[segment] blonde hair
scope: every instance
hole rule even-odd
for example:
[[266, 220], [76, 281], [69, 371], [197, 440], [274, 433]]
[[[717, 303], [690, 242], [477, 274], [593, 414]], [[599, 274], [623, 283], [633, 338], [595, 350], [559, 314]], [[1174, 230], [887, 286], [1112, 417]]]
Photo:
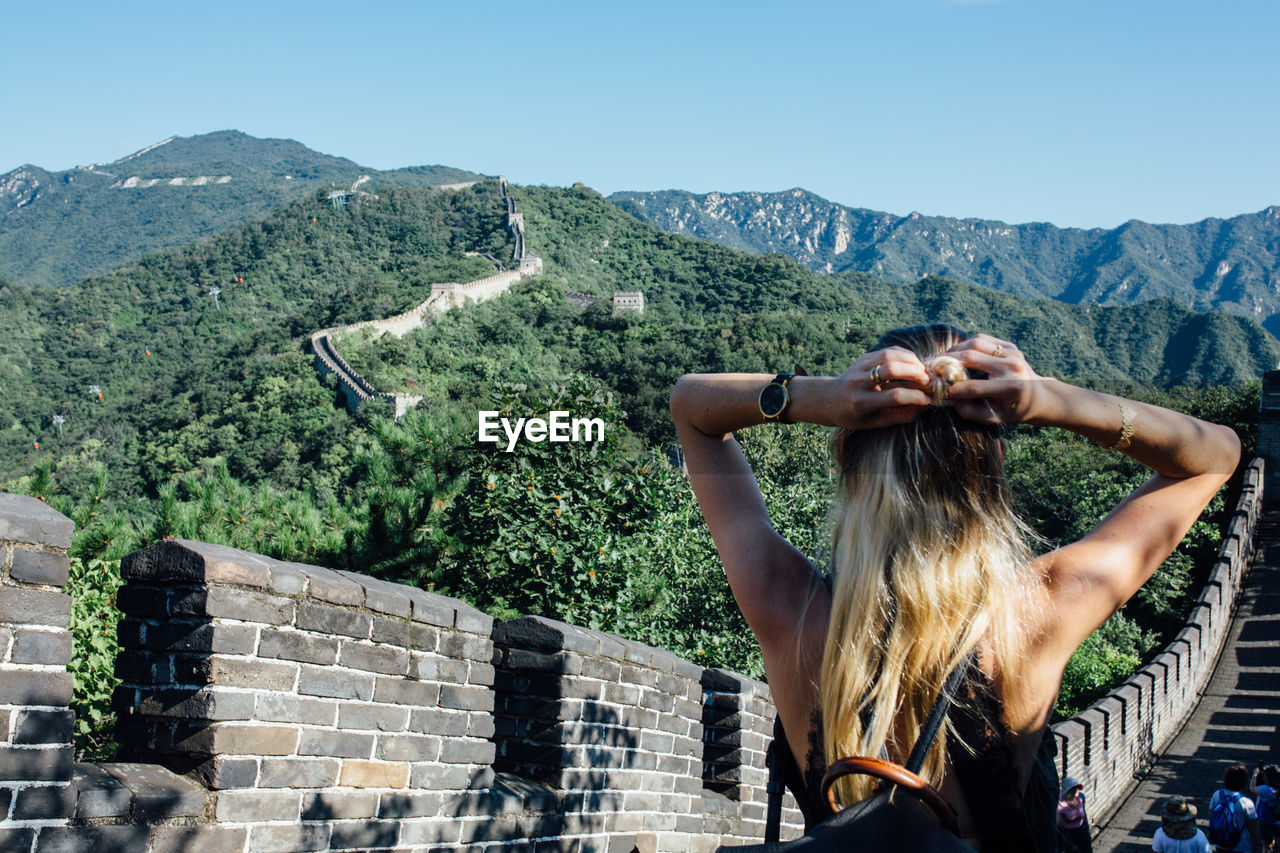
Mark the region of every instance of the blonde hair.
[[[830, 443], [841, 475], [841, 496], [833, 511], [832, 608], [824, 652], [820, 692], [827, 762], [853, 755], [877, 756], [884, 744], [893, 760], [904, 762], [947, 676], [986, 638], [998, 670], [1006, 670], [1021, 646], [1023, 589], [1028, 585], [1032, 555], [1028, 530], [1013, 513], [998, 432], [958, 417], [950, 407], [929, 407], [913, 423], [881, 430], [837, 430]], [[930, 325], [890, 332], [875, 347], [903, 346], [930, 360], [968, 336], [950, 326]], [[941, 782], [946, 760], [946, 737], [936, 739], [920, 774], [935, 787]], [[845, 804], [869, 797], [875, 781], [867, 776], [845, 776], [837, 788]], [[959, 377], [950, 357], [930, 373], [947, 387]], [[944, 402], [946, 387], [932, 390], [935, 402]]]

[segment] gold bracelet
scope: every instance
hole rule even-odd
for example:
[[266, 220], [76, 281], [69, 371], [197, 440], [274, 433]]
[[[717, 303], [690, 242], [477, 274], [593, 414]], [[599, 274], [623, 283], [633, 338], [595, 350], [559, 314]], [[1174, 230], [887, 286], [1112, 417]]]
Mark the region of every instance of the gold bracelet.
[[1113, 444], [1106, 449], [1119, 451], [1126, 449], [1130, 446], [1131, 440], [1136, 430], [1134, 421], [1135, 417], [1135, 413], [1129, 406], [1124, 403], [1120, 403], [1119, 406], [1122, 417], [1122, 425], [1119, 439]]

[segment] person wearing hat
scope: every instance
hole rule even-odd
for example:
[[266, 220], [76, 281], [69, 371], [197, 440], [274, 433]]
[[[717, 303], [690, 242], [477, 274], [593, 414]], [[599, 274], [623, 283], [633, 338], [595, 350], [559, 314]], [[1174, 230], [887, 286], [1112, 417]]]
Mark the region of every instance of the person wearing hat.
[[1152, 849], [1158, 853], [1212, 853], [1212, 849], [1205, 834], [1196, 827], [1195, 821], [1197, 810], [1181, 796], [1172, 796], [1165, 802], [1160, 827], [1153, 836]]
[[1059, 831], [1060, 849], [1064, 853], [1092, 853], [1091, 833], [1085, 808], [1085, 797], [1082, 784], [1076, 778], [1069, 776], [1062, 783], [1057, 813]]

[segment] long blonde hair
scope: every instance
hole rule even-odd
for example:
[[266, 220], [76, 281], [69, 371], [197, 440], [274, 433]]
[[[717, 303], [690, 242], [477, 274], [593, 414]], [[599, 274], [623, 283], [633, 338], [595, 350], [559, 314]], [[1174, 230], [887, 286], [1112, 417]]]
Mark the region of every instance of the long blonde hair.
[[[986, 638], [998, 671], [1006, 671], [1018, 651], [1025, 618], [1022, 592], [1030, 580], [1031, 534], [1013, 512], [997, 430], [959, 418], [949, 406], [932, 406], [910, 424], [877, 430], [838, 430], [831, 441], [841, 478], [841, 493], [833, 511], [832, 608], [824, 652], [820, 692], [827, 762], [853, 755], [877, 756], [884, 744], [893, 760], [904, 762], [946, 678]], [[943, 353], [968, 335], [948, 325], [916, 326], [888, 333], [875, 347], [904, 346], [924, 359]], [[920, 774], [933, 785], [941, 784], [946, 758], [946, 737], [936, 739]], [[869, 797], [875, 781], [867, 776], [845, 776], [837, 790], [845, 804]]]

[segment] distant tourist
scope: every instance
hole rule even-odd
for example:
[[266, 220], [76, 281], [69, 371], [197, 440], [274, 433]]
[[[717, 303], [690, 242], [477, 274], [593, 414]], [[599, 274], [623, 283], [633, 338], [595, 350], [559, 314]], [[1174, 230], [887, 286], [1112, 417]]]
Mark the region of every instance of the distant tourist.
[[1263, 850], [1271, 852], [1277, 850], [1277, 838], [1280, 838], [1280, 766], [1273, 764], [1264, 767], [1260, 763], [1250, 788], [1256, 796], [1256, 809]]
[[1085, 796], [1082, 785], [1076, 778], [1068, 776], [1062, 783], [1062, 793], [1058, 804], [1057, 815], [1061, 853], [1092, 853], [1091, 833], [1085, 807]]
[[1152, 849], [1158, 853], [1212, 853], [1212, 849], [1204, 833], [1196, 827], [1195, 820], [1197, 810], [1181, 796], [1173, 796], [1166, 801], [1161, 819], [1161, 827], [1157, 829], [1152, 842]]
[[1218, 853], [1251, 853], [1263, 850], [1254, 802], [1243, 794], [1249, 783], [1248, 769], [1242, 764], [1236, 764], [1228, 768], [1224, 775], [1223, 787], [1217, 790], [1211, 799], [1208, 820], [1208, 838]]

